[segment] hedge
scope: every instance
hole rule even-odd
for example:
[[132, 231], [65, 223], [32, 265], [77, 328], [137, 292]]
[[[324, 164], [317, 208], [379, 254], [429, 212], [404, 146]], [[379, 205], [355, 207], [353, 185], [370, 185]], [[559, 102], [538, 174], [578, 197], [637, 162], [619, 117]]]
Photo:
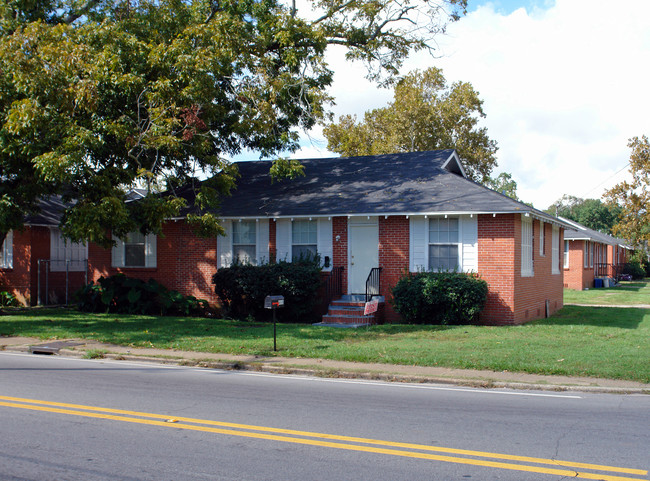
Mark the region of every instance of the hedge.
[[430, 324], [465, 324], [475, 322], [487, 299], [488, 288], [487, 282], [470, 274], [454, 272], [423, 272], [419, 273], [405, 273], [392, 290], [392, 303], [395, 309], [407, 323]]
[[264, 310], [264, 300], [267, 295], [283, 295], [285, 299], [285, 306], [276, 310], [277, 320], [288, 322], [310, 322], [315, 320], [315, 307], [318, 300], [318, 290], [321, 284], [319, 259], [303, 259], [292, 262], [280, 261], [276, 263], [253, 265], [237, 263], [228, 268], [220, 268], [213, 277], [216, 295], [221, 299], [224, 314], [237, 319], [269, 320], [271, 316], [270, 310]]

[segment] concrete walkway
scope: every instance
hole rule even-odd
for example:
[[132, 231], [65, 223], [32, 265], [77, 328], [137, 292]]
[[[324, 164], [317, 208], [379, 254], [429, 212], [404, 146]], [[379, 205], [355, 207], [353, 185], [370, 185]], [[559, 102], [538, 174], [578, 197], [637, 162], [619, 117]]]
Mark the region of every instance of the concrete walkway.
[[268, 357], [197, 352], [148, 348], [135, 348], [107, 344], [81, 339], [59, 340], [46, 342], [35, 338], [13, 337], [0, 337], [0, 351], [50, 354], [75, 357], [95, 357], [119, 360], [133, 360], [221, 369], [262, 371], [274, 373], [307, 375], [325, 377], [368, 379], [399, 382], [439, 383], [488, 388], [534, 389], [539, 390], [650, 394], [650, 385], [636, 382], [582, 377], [552, 376], [510, 372], [505, 371], [469, 370], [436, 367], [408, 366], [373, 363], [362, 363], [303, 358]]

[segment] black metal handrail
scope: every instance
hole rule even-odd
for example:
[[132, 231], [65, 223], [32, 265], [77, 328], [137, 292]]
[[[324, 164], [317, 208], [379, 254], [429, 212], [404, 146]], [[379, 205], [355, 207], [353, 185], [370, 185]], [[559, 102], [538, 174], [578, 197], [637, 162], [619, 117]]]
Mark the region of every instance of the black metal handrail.
[[365, 297], [365, 301], [368, 302], [375, 296], [380, 296], [381, 267], [372, 268], [366, 282]]
[[324, 282], [324, 293], [323, 304], [325, 310], [334, 298], [342, 296], [342, 283], [344, 266], [339, 266], [337, 267], [333, 267], [332, 270], [326, 278]]
[[606, 277], [608, 274], [609, 268], [611, 265], [613, 270], [613, 266], [611, 264], [603, 263], [595, 263], [594, 265], [595, 271], [594, 273], [596, 277]]

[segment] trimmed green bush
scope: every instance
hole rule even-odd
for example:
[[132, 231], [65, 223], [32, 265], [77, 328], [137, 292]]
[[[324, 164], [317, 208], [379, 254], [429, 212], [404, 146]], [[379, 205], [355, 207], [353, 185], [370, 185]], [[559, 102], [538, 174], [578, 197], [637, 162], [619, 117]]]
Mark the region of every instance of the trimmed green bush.
[[398, 282], [392, 290], [393, 298], [392, 303], [395, 309], [407, 323], [428, 324], [465, 324], [474, 322], [486, 303], [488, 290], [487, 282], [470, 274], [454, 272], [422, 272], [420, 273], [406, 273]]
[[228, 268], [220, 268], [213, 277], [216, 295], [221, 299], [225, 314], [236, 319], [246, 319], [267, 320], [271, 318], [272, 312], [264, 309], [264, 300], [267, 295], [284, 295], [286, 305], [276, 311], [277, 319], [286, 322], [312, 322], [315, 318], [315, 307], [318, 300], [317, 294], [321, 283], [320, 274], [320, 263], [318, 259], [300, 259], [293, 262], [282, 261], [275, 263], [253, 265], [237, 263]]
[[138, 279], [126, 277], [123, 273], [105, 278], [101, 277], [97, 284], [91, 283], [78, 290], [75, 294], [79, 310], [87, 312], [107, 312], [129, 314], [204, 316], [209, 313], [209, 306], [207, 301], [198, 299], [192, 296], [185, 296], [174, 290], [169, 290], [163, 285], [152, 279], [147, 282]]
[[635, 261], [626, 263], [623, 267], [622, 274], [628, 274], [632, 276], [632, 279], [636, 280], [643, 279], [646, 275], [646, 270], [642, 267], [640, 263]]

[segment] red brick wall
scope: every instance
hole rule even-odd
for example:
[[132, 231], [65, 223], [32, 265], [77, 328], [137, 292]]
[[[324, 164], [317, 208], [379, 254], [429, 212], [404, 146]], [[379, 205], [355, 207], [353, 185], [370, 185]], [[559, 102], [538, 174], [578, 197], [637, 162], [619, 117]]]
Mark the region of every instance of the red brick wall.
[[275, 262], [277, 255], [277, 243], [276, 239], [277, 225], [275, 219], [269, 219], [269, 258], [270, 262]]
[[516, 225], [513, 213], [494, 216], [490, 215], [478, 215], [478, 270], [480, 277], [488, 283], [488, 296], [486, 305], [480, 316], [480, 322], [487, 324], [510, 324], [515, 323], [514, 308], [514, 271], [520, 264], [520, 253], [515, 245]]
[[344, 216], [342, 217], [332, 217], [333, 243], [333, 257], [332, 261], [333, 267], [344, 267], [342, 286], [342, 292], [347, 294], [347, 279], [348, 257], [348, 218]]
[[[31, 236], [32, 232], [30, 228], [26, 227], [23, 231], [13, 231], [13, 267], [9, 269], [0, 269], [0, 290], [6, 290], [15, 295], [21, 303], [27, 305], [31, 303], [32, 293], [30, 272], [31, 260]], [[35, 292], [33, 295], [35, 300]]]
[[176, 290], [185, 295], [192, 295], [198, 298], [207, 300], [214, 305], [217, 301], [212, 282], [212, 277], [216, 271], [217, 262], [216, 255], [217, 240], [200, 238], [194, 234], [185, 221], [171, 222], [164, 223], [163, 230], [163, 235], [157, 237], [157, 268], [115, 268], [111, 266], [111, 249], [104, 249], [94, 244], [89, 244], [89, 280], [96, 281], [102, 276], [106, 277], [119, 273], [146, 281], [151, 278], [159, 282], [168, 288]]
[[394, 310], [390, 302], [392, 298], [391, 291], [399, 279], [409, 269], [409, 220], [404, 216], [391, 216], [386, 219], [383, 217], [379, 217], [379, 265], [382, 269], [381, 274], [381, 294], [385, 297], [386, 301], [384, 313], [384, 319], [389, 322], [395, 322], [399, 321], [400, 317]]
[[[534, 275], [530, 277], [522, 277], [520, 268], [521, 250], [521, 242], [515, 242], [518, 262], [515, 266], [515, 296], [514, 323], [518, 324], [545, 317], [548, 303], [549, 315], [563, 307], [563, 276], [562, 269], [558, 269], [559, 274], [552, 274], [552, 226], [547, 223], [543, 223], [545, 231], [544, 255], [540, 255], [540, 220], [533, 219], [533, 269]], [[521, 239], [521, 216], [515, 214], [515, 240]], [[562, 245], [562, 235], [560, 235], [560, 245]]]
[[[552, 226], [544, 222], [545, 242], [544, 255], [540, 255], [539, 241], [540, 237], [540, 221], [533, 219], [533, 267], [534, 275], [530, 277], [521, 277], [521, 215], [505, 214], [494, 217], [490, 215], [481, 215], [478, 219], [478, 238], [479, 276], [488, 282], [489, 291], [487, 304], [480, 317], [481, 322], [488, 324], [518, 324], [545, 317], [547, 300], [550, 314], [561, 308], [563, 304], [563, 278], [561, 268], [558, 274], [552, 274]], [[560, 233], [560, 246], [562, 246], [562, 237]], [[560, 250], [559, 262], [562, 259]]]
[[[578, 290], [593, 287], [594, 283], [594, 267], [584, 267], [584, 253], [586, 240], [571, 240], [569, 243], [569, 267], [564, 269], [564, 286], [570, 289]], [[610, 262], [610, 258], [608, 255], [608, 262]]]
[[[36, 305], [38, 301], [38, 261], [50, 259], [50, 231], [49, 227], [27, 226], [21, 231], [13, 231], [13, 269], [0, 269], [0, 289], [6, 289], [15, 295], [23, 305]], [[41, 294], [43, 302], [46, 298], [45, 292], [47, 286], [49, 302], [60, 303], [65, 302], [65, 272], [47, 272], [47, 264], [42, 264], [41, 269]], [[85, 278], [83, 273], [69, 273], [69, 299], [72, 300], [72, 296], [75, 290], [83, 285]]]

